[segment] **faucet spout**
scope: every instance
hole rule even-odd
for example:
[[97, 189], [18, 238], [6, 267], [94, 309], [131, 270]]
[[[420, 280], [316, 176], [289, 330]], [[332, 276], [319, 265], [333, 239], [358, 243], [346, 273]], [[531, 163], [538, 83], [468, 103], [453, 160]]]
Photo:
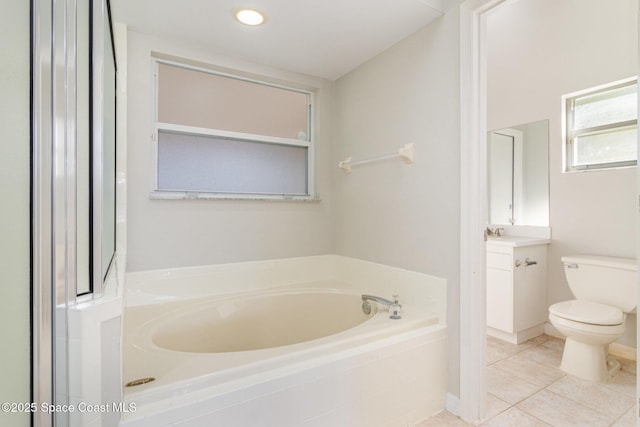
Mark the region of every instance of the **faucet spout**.
[[388, 309], [391, 319], [401, 319], [401, 305], [399, 302], [397, 294], [393, 296], [394, 300], [392, 301], [378, 296], [362, 294], [362, 308], [363, 312], [367, 315], [371, 313], [371, 306], [370, 301], [373, 301], [384, 306]]
[[393, 302], [387, 299], [381, 297], [370, 295], [363, 294], [362, 297], [363, 302], [370, 301], [374, 301], [378, 303], [383, 305], [388, 308], [389, 307], [393, 304]]

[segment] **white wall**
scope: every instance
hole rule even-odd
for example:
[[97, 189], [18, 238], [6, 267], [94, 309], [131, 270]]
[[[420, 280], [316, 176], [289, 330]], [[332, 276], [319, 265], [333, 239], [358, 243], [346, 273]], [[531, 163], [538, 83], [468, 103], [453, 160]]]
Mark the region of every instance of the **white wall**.
[[[192, 45], [152, 37], [130, 31], [128, 50], [128, 166], [127, 209], [128, 251], [127, 266], [129, 271], [136, 271], [163, 268], [325, 254], [333, 252], [332, 194], [333, 84], [324, 80], [282, 71], [221, 56], [197, 48]], [[149, 193], [152, 188], [152, 104], [151, 51], [266, 76], [318, 88], [316, 98], [316, 190], [322, 202], [288, 202], [205, 200], [150, 200]]]
[[[561, 95], [637, 75], [637, 0], [615, 0], [604, 3], [599, 0], [521, 0], [499, 8], [488, 20], [488, 129], [496, 129], [544, 119], [550, 119], [550, 220], [553, 242], [549, 247], [548, 304], [572, 298], [560, 260], [562, 255], [582, 253], [627, 257], [636, 257], [636, 238], [638, 231], [636, 220], [636, 168], [562, 174]], [[620, 342], [635, 347], [635, 316], [629, 316], [627, 332]]]
[[[2, 276], [0, 290], [0, 334], [4, 341], [0, 355], [0, 402], [30, 402], [30, 255], [29, 251], [30, 221], [30, 83], [29, 79], [30, 59], [30, 4], [21, 0], [11, 0], [3, 3], [3, 11], [0, 15], [0, 36], [2, 51], [0, 58], [1, 79], [0, 116], [0, 128], [2, 132], [0, 147], [0, 192], [2, 199], [0, 230], [0, 255]], [[0, 425], [28, 426], [30, 421], [29, 413], [10, 413], [0, 412]]]
[[[452, 2], [454, 7], [441, 18], [336, 81], [335, 159], [336, 254], [430, 274], [447, 279], [449, 355], [448, 390], [456, 395], [459, 389], [459, 228], [460, 173], [459, 118], [459, 19], [457, 2]], [[395, 152], [399, 147], [411, 142], [415, 143], [415, 163], [408, 166], [397, 158], [355, 167], [350, 175], [346, 175], [336, 166], [339, 161], [351, 155], [354, 160]]]

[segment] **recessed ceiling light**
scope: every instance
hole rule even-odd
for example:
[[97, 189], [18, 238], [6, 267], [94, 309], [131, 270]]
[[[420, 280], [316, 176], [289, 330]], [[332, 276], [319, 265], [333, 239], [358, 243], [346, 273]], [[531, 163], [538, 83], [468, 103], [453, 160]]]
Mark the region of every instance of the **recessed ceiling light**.
[[253, 26], [258, 26], [264, 23], [266, 19], [264, 13], [254, 9], [246, 8], [240, 8], [234, 10], [234, 17], [240, 22], [246, 25]]

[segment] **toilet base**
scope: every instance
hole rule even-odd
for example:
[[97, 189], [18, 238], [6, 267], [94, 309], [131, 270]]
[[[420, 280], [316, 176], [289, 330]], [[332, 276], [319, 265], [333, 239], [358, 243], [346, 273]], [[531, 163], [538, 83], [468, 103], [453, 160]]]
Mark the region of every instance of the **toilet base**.
[[620, 368], [620, 364], [614, 359], [607, 360], [608, 345], [586, 344], [567, 337], [566, 340], [560, 368], [565, 372], [572, 375], [586, 380], [598, 382], [606, 382], [613, 372], [614, 373]]

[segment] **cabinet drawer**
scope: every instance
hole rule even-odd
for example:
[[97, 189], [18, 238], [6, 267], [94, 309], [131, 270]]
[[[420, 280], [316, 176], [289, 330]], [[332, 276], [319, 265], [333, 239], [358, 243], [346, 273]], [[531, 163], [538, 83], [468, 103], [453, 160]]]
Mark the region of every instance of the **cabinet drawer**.
[[496, 244], [491, 242], [492, 241], [488, 241], [487, 243], [486, 241], [486, 251], [489, 252], [493, 253], [512, 254], [513, 252], [513, 247], [500, 244]]
[[487, 268], [492, 268], [512, 271], [512, 262], [513, 258], [512, 255], [495, 253], [490, 252], [486, 254], [487, 256]]

